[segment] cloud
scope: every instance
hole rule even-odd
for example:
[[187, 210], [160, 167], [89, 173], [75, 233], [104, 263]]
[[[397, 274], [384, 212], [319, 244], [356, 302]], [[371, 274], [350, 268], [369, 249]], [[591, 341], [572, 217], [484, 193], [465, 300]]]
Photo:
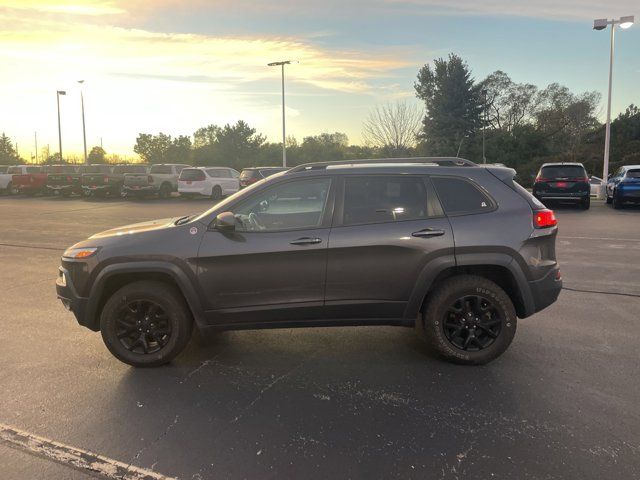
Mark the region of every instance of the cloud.
[[300, 62], [287, 67], [287, 77], [291, 80], [308, 84], [319, 88], [344, 92], [365, 92], [371, 88], [366, 81], [409, 65], [410, 61], [378, 53], [369, 56], [359, 51], [323, 49], [313, 44], [284, 37], [240, 37], [151, 32], [146, 30], [78, 22], [61, 23], [51, 20], [36, 20], [27, 16], [0, 15], [2, 51], [0, 55], [9, 65], [25, 67], [17, 64], [19, 59], [27, 59], [38, 64], [38, 69], [73, 72], [80, 71], [103, 75], [153, 76], [190, 83], [203, 82], [226, 84], [238, 87], [246, 83], [279, 76], [279, 69], [266, 67], [267, 62], [283, 59], [292, 59]]
[[[0, 8], [22, 11], [34, 11], [42, 13], [80, 15], [97, 16], [122, 14], [126, 12], [126, 3], [108, 0], [93, 0], [71, 1], [63, 2], [52, 0], [0, 0]], [[122, 4], [122, 7], [118, 6], [118, 2]]]

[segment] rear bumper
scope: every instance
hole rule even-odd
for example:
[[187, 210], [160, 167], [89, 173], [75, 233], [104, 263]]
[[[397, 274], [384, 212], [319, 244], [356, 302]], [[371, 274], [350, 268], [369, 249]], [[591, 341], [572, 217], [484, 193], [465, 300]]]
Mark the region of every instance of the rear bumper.
[[128, 194], [151, 193], [155, 193], [159, 190], [154, 186], [149, 186], [151, 185], [143, 186], [132, 186], [124, 185], [123, 187], [123, 191]]
[[211, 190], [206, 187], [202, 188], [179, 188], [178, 191], [180, 195], [185, 196], [202, 196], [209, 197], [210, 195], [210, 191]]
[[587, 191], [575, 192], [560, 193], [554, 192], [545, 192], [535, 191], [533, 192], [534, 196], [540, 200], [573, 201], [582, 201], [590, 197], [590, 190], [585, 190]]
[[59, 274], [56, 280], [56, 291], [58, 299], [60, 299], [64, 307], [73, 313], [78, 323], [83, 326], [95, 330], [87, 320], [86, 312], [87, 310], [88, 299], [78, 295], [76, 289], [71, 281], [71, 277], [68, 271], [63, 267], [59, 267]]
[[540, 311], [552, 304], [556, 301], [562, 289], [562, 279], [560, 275], [560, 271], [558, 265], [552, 269], [540, 280], [528, 282], [533, 302], [533, 310], [532, 314]]

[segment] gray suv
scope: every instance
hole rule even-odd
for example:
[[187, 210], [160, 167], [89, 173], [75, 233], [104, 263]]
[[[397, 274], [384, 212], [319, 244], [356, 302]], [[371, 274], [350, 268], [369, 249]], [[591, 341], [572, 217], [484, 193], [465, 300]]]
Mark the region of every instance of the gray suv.
[[195, 326], [203, 331], [316, 326], [391, 325], [414, 327], [434, 352], [448, 360], [466, 364], [484, 364], [504, 353], [514, 337], [517, 319], [527, 317], [555, 302], [563, 285], [555, 256], [556, 216], [513, 180], [514, 170], [493, 166], [482, 167], [465, 160], [446, 158], [403, 159], [317, 163], [299, 166], [262, 180], [221, 201], [202, 214], [136, 224], [99, 233], [65, 250], [57, 281], [57, 293], [65, 307], [72, 311], [80, 324], [101, 333], [107, 348], [120, 360], [134, 366], [157, 366], [171, 361], [186, 345]]

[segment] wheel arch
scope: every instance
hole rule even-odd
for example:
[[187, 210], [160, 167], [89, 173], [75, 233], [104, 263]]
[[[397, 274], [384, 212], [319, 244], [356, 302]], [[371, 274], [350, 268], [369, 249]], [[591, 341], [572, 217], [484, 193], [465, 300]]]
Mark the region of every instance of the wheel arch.
[[428, 264], [424, 269], [431, 271], [426, 275], [420, 275], [421, 281], [409, 301], [405, 314], [407, 318], [416, 318], [423, 310], [425, 304], [431, 295], [442, 281], [453, 276], [464, 275], [473, 275], [482, 277], [492, 281], [502, 288], [512, 300], [518, 317], [524, 318], [532, 314], [534, 310], [534, 304], [527, 280], [519, 265], [510, 256], [503, 254], [475, 254], [466, 258], [460, 259], [456, 262], [441, 262], [437, 265]]
[[169, 262], [153, 261], [155, 262], [130, 262], [110, 265], [104, 268], [98, 275], [92, 286], [85, 315], [85, 325], [92, 330], [98, 331], [101, 311], [110, 296], [125, 285], [142, 280], [150, 280], [162, 282], [177, 289], [184, 299], [197, 325], [203, 325], [203, 311], [198, 297], [191, 281], [185, 273], [176, 265]]

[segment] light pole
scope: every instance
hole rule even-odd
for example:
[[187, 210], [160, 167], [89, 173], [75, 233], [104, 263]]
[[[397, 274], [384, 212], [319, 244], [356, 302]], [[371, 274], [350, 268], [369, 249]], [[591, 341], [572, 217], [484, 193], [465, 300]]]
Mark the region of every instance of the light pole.
[[290, 59], [285, 61], [274, 62], [266, 64], [269, 66], [281, 66], [282, 84], [282, 142], [283, 156], [282, 163], [283, 167], [286, 167], [286, 139], [285, 116], [285, 94], [284, 71], [284, 66], [293, 62]]
[[62, 95], [66, 95], [66, 91], [62, 91], [58, 90], [57, 93], [57, 106], [58, 122], [59, 144], [59, 154], [60, 162], [63, 163], [62, 148], [61, 131], [60, 110], [60, 101], [59, 97]]
[[610, 45], [610, 57], [609, 74], [608, 91], [607, 114], [605, 133], [604, 162], [603, 163], [603, 184], [598, 196], [599, 200], [605, 198], [608, 180], [609, 166], [610, 138], [611, 111], [612, 93], [612, 79], [614, 55], [614, 50], [615, 28], [617, 24], [624, 29], [631, 27], [634, 22], [634, 16], [627, 16], [617, 19], [598, 19], [594, 20], [593, 29], [598, 30], [604, 30], [611, 24]]
[[483, 89], [481, 92], [483, 96], [483, 117], [482, 136], [482, 152], [483, 164], [486, 164], [485, 145], [485, 133], [487, 118], [487, 108], [486, 110], [487, 102], [487, 89]]
[[84, 156], [84, 163], [87, 164], [87, 149], [86, 138], [85, 119], [84, 106], [83, 95], [83, 91], [82, 86], [85, 80], [81, 80], [77, 82], [80, 84], [81, 88], [81, 98], [82, 120], [83, 134]]

